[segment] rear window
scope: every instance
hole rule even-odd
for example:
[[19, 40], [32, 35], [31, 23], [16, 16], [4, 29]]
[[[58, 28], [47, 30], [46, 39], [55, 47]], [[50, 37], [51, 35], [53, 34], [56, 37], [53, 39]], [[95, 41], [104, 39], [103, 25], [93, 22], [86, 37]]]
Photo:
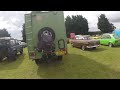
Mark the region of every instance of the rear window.
[[10, 45], [15, 45], [15, 40], [10, 40]]
[[84, 40], [90, 40], [92, 38], [90, 36], [86, 36], [85, 35]]

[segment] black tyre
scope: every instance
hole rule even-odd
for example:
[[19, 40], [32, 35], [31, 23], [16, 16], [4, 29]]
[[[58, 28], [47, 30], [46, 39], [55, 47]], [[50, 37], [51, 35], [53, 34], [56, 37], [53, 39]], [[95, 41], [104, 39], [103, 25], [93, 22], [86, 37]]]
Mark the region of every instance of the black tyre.
[[23, 47], [20, 52], [20, 54], [23, 54]]
[[97, 49], [95, 48], [97, 47], [93, 47], [93, 50]]
[[17, 51], [15, 51], [15, 55], [17, 56]]
[[113, 47], [113, 44], [111, 43], [109, 43], [109, 47]]
[[48, 27], [45, 27], [41, 29], [38, 33], [38, 40], [41, 41], [41, 36], [46, 29], [48, 32], [51, 32], [53, 40], [54, 42], [55, 38], [55, 34], [54, 30]]
[[14, 51], [14, 52], [9, 54], [8, 56], [8, 60], [12, 61], [17, 59], [16, 55], [16, 51]]
[[58, 61], [62, 61], [63, 56], [58, 56]]
[[80, 48], [84, 51], [86, 49], [84, 45]]

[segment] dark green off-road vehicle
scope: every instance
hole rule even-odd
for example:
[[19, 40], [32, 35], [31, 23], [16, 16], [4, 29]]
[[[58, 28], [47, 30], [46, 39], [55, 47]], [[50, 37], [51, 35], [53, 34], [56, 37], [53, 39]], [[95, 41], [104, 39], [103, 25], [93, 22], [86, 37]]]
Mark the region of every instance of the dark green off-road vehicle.
[[23, 55], [23, 47], [19, 44], [17, 39], [14, 39], [10, 37], [2, 37], [4, 38], [0, 38], [0, 61], [4, 60], [2, 59], [6, 57], [9, 59], [7, 60], [16, 60], [16, 56], [19, 51], [21, 55], [22, 53]]
[[25, 14], [25, 29], [27, 42], [29, 58], [33, 60], [35, 60], [36, 64], [38, 65], [44, 61], [49, 63], [51, 61], [56, 60], [61, 61], [63, 56], [67, 54], [67, 46], [66, 39], [67, 39], [66, 35], [66, 31], [64, 19], [64, 15], [63, 11], [33, 11], [29, 14]]

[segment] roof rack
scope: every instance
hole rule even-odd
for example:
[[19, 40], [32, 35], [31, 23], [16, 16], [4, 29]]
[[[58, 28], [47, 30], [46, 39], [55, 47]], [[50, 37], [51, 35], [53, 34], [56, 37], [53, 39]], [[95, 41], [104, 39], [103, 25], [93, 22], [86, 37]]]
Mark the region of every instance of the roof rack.
[[0, 39], [8, 39], [6, 40], [11, 39], [15, 39], [11, 37], [0, 37]]

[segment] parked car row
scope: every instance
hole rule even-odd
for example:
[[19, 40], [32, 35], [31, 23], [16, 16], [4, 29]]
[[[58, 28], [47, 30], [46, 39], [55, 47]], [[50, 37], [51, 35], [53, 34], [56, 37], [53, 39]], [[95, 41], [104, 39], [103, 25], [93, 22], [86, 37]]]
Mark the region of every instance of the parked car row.
[[0, 61], [4, 60], [2, 59], [6, 57], [10, 60], [15, 60], [18, 53], [19, 52], [21, 54], [23, 54], [23, 47], [20, 45], [18, 40], [10, 37], [2, 37], [4, 38], [0, 38]]
[[120, 38], [119, 37], [114, 35], [115, 34], [103, 34], [100, 40], [100, 44], [103, 45], [108, 45], [110, 47], [116, 46], [120, 46]]
[[100, 36], [92, 37], [89, 35], [75, 35], [75, 38], [71, 40], [70, 41], [70, 42], [73, 48], [74, 47], [81, 48], [83, 50], [88, 49], [86, 48], [90, 48], [95, 49], [101, 45], [108, 45], [109, 47], [120, 46], [120, 37], [117, 36], [113, 34], [105, 33], [107, 34], [104, 34]]
[[24, 42], [20, 42], [19, 40], [9, 37], [4, 37], [0, 38], [0, 61], [2, 61], [6, 56], [8, 59], [9, 60], [16, 60], [16, 57], [18, 53], [23, 54], [23, 48], [27, 47], [27, 44]]
[[86, 35], [84, 36], [80, 35], [76, 35], [75, 38], [76, 39], [71, 40], [71, 44], [73, 47], [77, 47], [82, 49], [83, 50], [87, 49], [88, 48], [96, 49], [96, 48], [100, 46], [100, 41], [98, 40], [92, 39], [91, 40], [90, 35]]

